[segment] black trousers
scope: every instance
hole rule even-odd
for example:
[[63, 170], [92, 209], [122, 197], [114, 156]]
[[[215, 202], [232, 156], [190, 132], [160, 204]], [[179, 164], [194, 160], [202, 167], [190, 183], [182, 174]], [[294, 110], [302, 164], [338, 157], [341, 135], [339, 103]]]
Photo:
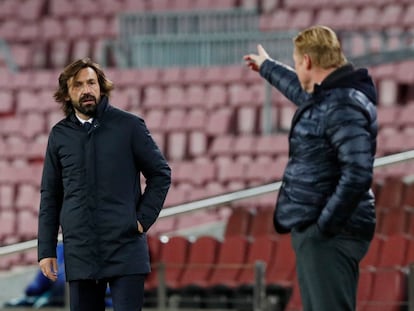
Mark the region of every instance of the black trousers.
[[333, 237], [328, 237], [322, 234], [315, 223], [302, 231], [292, 230], [292, 242], [296, 255], [296, 265], [300, 291], [304, 311], [354, 311], [356, 308], [356, 298], [359, 275], [359, 263], [368, 251], [370, 242], [356, 237], [345, 234], [340, 234]]
[[143, 300], [145, 274], [137, 274], [98, 280], [89, 280], [69, 281], [70, 298], [70, 311], [105, 311], [105, 301], [106, 289], [109, 284], [114, 311], [138, 311], [142, 310]]

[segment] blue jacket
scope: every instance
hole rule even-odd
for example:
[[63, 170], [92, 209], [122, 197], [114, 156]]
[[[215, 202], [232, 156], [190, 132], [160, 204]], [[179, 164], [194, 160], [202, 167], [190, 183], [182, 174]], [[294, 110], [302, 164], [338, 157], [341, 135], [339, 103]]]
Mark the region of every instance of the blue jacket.
[[[136, 116], [111, 106], [105, 95], [99, 103], [92, 127], [88, 132], [81, 124], [73, 113], [56, 124], [51, 131], [46, 152], [41, 187], [41, 197], [39, 217], [38, 250], [39, 260], [46, 257], [56, 257], [57, 234], [60, 226], [63, 234], [65, 270], [67, 280], [98, 279], [125, 275], [146, 273], [150, 271], [150, 266], [146, 234], [138, 234], [137, 219], [141, 224], [146, 232], [155, 221], [161, 210], [171, 182], [170, 169], [165, 159], [153, 140], [143, 120]], [[146, 180], [145, 191], [142, 191], [140, 177], [142, 173]]]
[[316, 223], [323, 233], [331, 236], [345, 231], [369, 240], [373, 237], [376, 223], [374, 197], [370, 189], [373, 177], [373, 165], [376, 149], [377, 124], [376, 109], [376, 91], [372, 80], [365, 69], [354, 69], [350, 63], [332, 72], [320, 85], [316, 85], [312, 94], [306, 93], [301, 87], [297, 75], [292, 69], [272, 60], [265, 60], [260, 69], [260, 74], [289, 99], [298, 106], [292, 121], [289, 137], [289, 159], [284, 174], [282, 185], [279, 191], [274, 217], [275, 230], [283, 234], [294, 228], [300, 229]]

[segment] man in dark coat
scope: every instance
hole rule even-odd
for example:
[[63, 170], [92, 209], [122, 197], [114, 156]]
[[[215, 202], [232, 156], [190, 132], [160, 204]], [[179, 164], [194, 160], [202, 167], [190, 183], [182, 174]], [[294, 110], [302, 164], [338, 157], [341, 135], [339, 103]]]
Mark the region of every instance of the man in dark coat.
[[258, 45], [258, 53], [244, 56], [248, 66], [256, 71], [298, 106], [292, 122], [289, 138], [290, 152], [274, 215], [275, 228], [280, 233], [292, 232], [292, 240], [296, 255], [297, 271], [304, 311], [345, 311], [355, 310], [360, 261], [366, 253], [375, 231], [374, 195], [370, 189], [373, 176], [373, 165], [376, 148], [377, 125], [376, 110], [376, 92], [373, 82], [366, 69], [356, 69], [346, 61], [335, 33], [329, 27], [313, 26], [299, 33], [294, 39], [294, 70], [279, 62], [272, 60], [262, 46]]
[[[69, 283], [71, 311], [105, 310], [105, 290], [109, 283], [115, 311], [141, 310], [143, 301], [144, 279], [150, 268], [146, 232], [156, 220], [163, 206], [171, 181], [170, 167], [151, 136], [143, 120], [139, 117], [111, 106], [108, 98], [114, 85], [105, 75], [100, 66], [89, 59], [82, 59], [69, 64], [59, 76], [59, 86], [54, 95], [56, 101], [61, 103], [66, 117], [55, 125], [50, 132], [45, 158], [41, 186], [38, 238], [38, 257], [40, 267], [45, 276], [56, 281], [57, 273], [56, 250], [58, 231], [61, 226], [63, 237], [66, 279]], [[145, 191], [141, 189], [141, 173], [146, 181]]]

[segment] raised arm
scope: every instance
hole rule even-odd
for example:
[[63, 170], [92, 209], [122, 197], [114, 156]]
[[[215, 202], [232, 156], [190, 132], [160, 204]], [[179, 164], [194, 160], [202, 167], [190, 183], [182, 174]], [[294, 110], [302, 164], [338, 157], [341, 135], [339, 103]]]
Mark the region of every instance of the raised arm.
[[257, 54], [248, 54], [243, 57], [246, 62], [246, 65], [254, 71], [256, 71], [273, 86], [276, 88], [295, 105], [300, 106], [305, 103], [308, 95], [302, 88], [298, 78], [294, 69], [285, 64], [270, 58], [263, 46], [259, 44], [257, 48], [258, 52]]

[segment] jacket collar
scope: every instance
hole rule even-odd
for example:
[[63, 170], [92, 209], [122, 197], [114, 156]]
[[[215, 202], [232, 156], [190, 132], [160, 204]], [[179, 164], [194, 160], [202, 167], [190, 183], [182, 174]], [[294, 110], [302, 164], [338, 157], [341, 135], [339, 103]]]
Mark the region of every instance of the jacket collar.
[[[97, 116], [93, 117], [93, 123], [91, 124], [95, 124], [99, 123], [99, 120], [101, 120], [105, 112], [110, 106], [108, 97], [106, 95], [102, 95], [101, 98], [101, 99], [97, 106], [96, 115]], [[81, 123], [76, 116], [74, 110], [69, 116], [69, 118], [71, 121], [81, 125]]]

